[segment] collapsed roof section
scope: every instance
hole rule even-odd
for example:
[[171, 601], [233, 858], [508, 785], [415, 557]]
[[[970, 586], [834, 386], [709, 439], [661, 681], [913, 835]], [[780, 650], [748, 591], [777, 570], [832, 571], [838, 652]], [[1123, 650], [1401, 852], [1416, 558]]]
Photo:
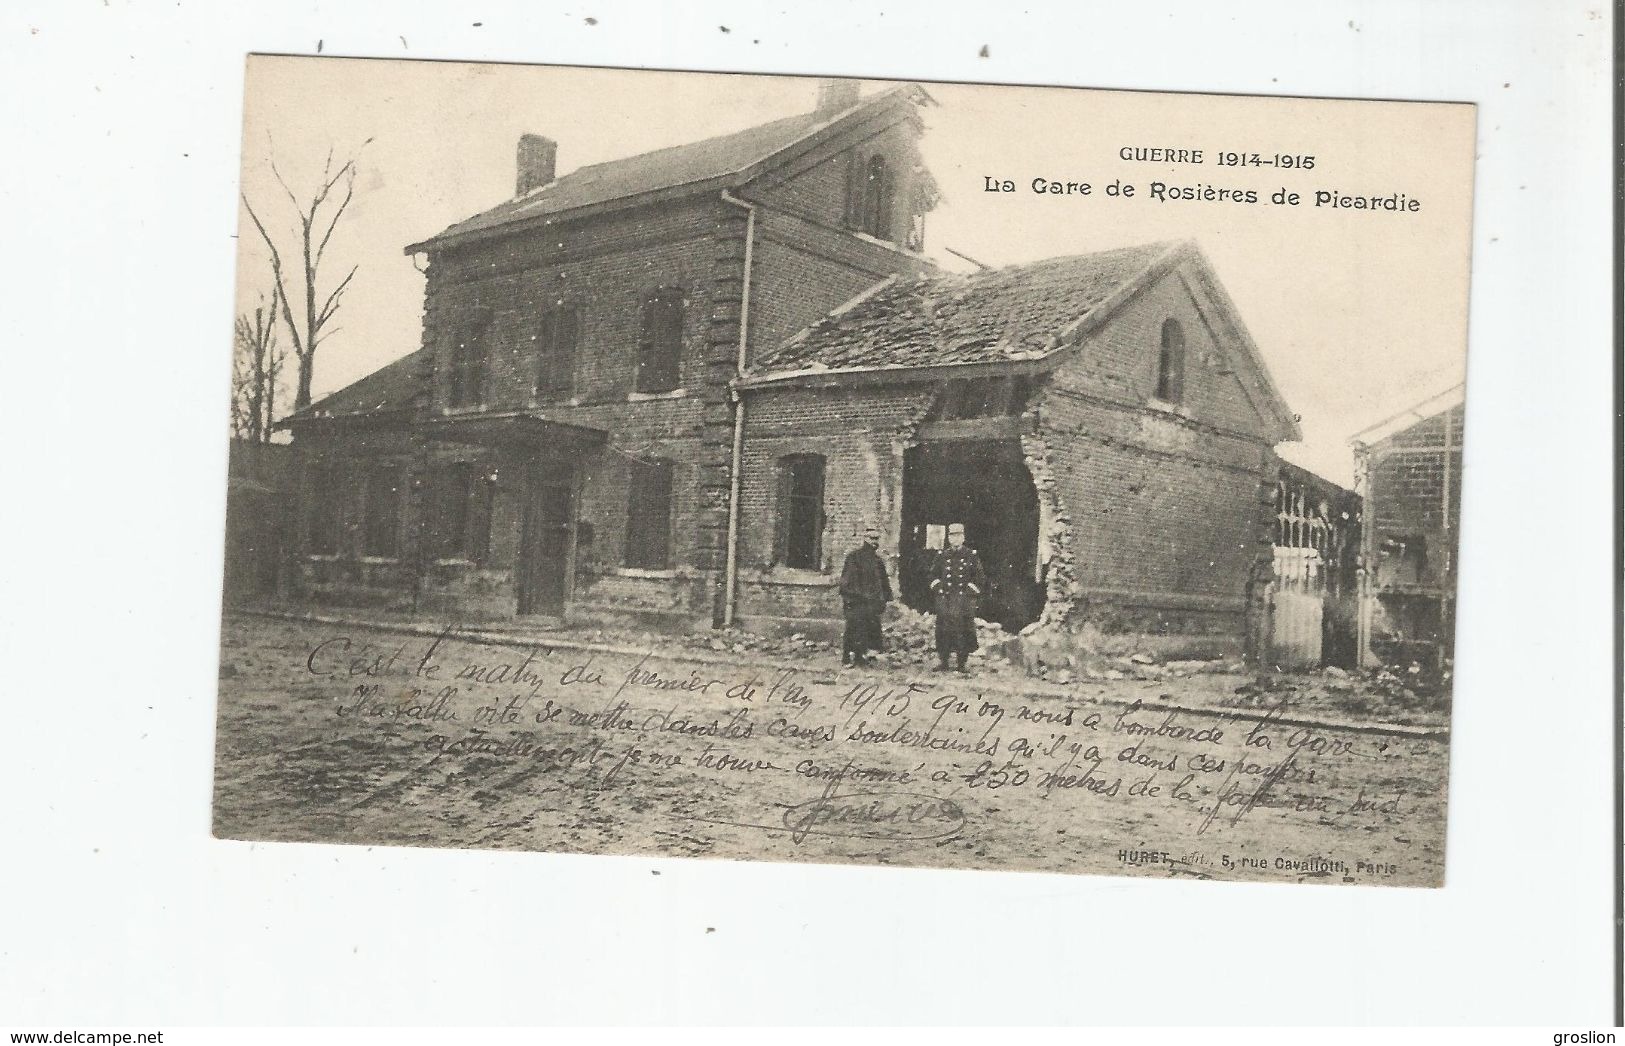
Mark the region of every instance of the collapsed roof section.
[[937, 273], [894, 277], [879, 283], [761, 356], [737, 383], [742, 388], [862, 380], [918, 380], [941, 371], [1014, 373], [1047, 371], [1080, 350], [1089, 335], [1138, 294], [1177, 267], [1185, 266], [1223, 317], [1264, 417], [1274, 427], [1278, 442], [1301, 440], [1301, 430], [1274, 384], [1250, 335], [1202, 252], [1192, 241], [1162, 242], [1058, 258], [964, 275]]

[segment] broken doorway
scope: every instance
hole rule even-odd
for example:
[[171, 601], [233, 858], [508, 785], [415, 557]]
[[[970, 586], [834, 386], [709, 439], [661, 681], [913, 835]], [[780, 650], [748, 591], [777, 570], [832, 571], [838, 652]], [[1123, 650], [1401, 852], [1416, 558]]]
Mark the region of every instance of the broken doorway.
[[913, 609], [930, 612], [932, 605], [929, 583], [933, 556], [945, 543], [948, 524], [964, 523], [967, 546], [977, 550], [988, 576], [989, 588], [980, 601], [977, 616], [1015, 632], [1038, 618], [1043, 610], [1044, 590], [1037, 563], [1039, 512], [1037, 493], [1017, 439], [927, 441], [906, 451], [904, 461], [899, 583], [902, 601]]

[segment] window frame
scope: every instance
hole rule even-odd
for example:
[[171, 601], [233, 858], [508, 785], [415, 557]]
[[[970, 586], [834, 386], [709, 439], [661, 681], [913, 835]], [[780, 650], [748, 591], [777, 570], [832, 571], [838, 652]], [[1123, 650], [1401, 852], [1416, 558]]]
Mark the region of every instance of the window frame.
[[1185, 389], [1185, 374], [1188, 351], [1183, 326], [1177, 318], [1169, 317], [1162, 324], [1157, 366], [1154, 398], [1162, 402], [1177, 406], [1183, 404]]
[[[375, 464], [368, 468], [364, 493], [361, 541], [361, 554], [368, 557], [394, 559], [399, 557], [401, 542], [400, 530], [403, 487], [403, 472], [397, 464]], [[381, 493], [387, 500], [387, 510], [380, 514]], [[388, 491], [381, 491], [378, 486], [381, 480], [389, 483]]]
[[426, 545], [429, 558], [437, 560], [452, 559], [481, 564], [488, 560], [490, 548], [491, 511], [494, 494], [486, 469], [476, 462], [447, 462], [436, 466], [430, 472], [430, 503], [428, 507]]
[[[629, 462], [626, 529], [622, 563], [626, 569], [659, 571], [672, 569], [676, 484], [676, 465], [672, 460], [656, 459], [635, 459]], [[655, 492], [664, 487], [663, 497], [650, 498], [652, 486]], [[663, 504], [663, 511], [652, 510], [655, 503]]]
[[[827, 483], [827, 460], [824, 455], [813, 453], [794, 453], [778, 459], [779, 480], [774, 564], [790, 569], [824, 571], [824, 534], [828, 517], [826, 509]], [[798, 481], [804, 474], [802, 470], [810, 466], [814, 468], [816, 489], [814, 493], [797, 490]], [[802, 531], [810, 534], [810, 548], [798, 549], [797, 534]]]
[[467, 315], [460, 319], [451, 335], [447, 389], [447, 405], [454, 410], [485, 405], [488, 393], [490, 342], [493, 316], [487, 311], [481, 310]]
[[342, 555], [344, 546], [343, 478], [341, 464], [331, 461], [319, 461], [311, 465], [307, 471], [307, 504], [305, 516], [305, 550], [307, 554], [330, 556]]
[[877, 152], [870, 155], [863, 165], [861, 183], [863, 192], [860, 216], [860, 230], [876, 239], [890, 241], [892, 228], [893, 176], [889, 162], [883, 153]]
[[[682, 369], [687, 321], [687, 294], [684, 288], [673, 286], [661, 286], [642, 295], [633, 390], [635, 394], [654, 395], [673, 392], [682, 387]], [[662, 326], [662, 313], [671, 318]], [[662, 366], [657, 372], [653, 364], [657, 362]]]
[[[534, 393], [538, 400], [566, 400], [575, 397], [581, 328], [581, 310], [579, 306], [561, 301], [545, 310], [539, 320], [536, 336], [537, 354]], [[562, 338], [562, 331], [568, 331], [568, 339]]]

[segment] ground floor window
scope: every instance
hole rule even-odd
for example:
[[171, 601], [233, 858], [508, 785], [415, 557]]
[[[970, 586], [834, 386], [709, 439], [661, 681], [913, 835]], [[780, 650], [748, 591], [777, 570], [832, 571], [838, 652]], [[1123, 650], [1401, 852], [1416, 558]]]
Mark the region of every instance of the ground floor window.
[[432, 472], [427, 540], [429, 555], [439, 559], [464, 559], [479, 563], [489, 556], [492, 488], [484, 469], [472, 463], [455, 463]]
[[342, 476], [337, 464], [323, 463], [312, 466], [308, 472], [306, 511], [306, 548], [308, 552], [320, 555], [333, 555], [340, 552], [342, 545]]
[[391, 558], [398, 556], [401, 512], [401, 470], [396, 465], [376, 467], [369, 471], [365, 493], [364, 555]]
[[781, 458], [779, 472], [779, 504], [776, 560], [787, 567], [814, 570], [821, 569], [823, 554], [825, 458], [812, 454], [798, 454]]
[[674, 466], [668, 461], [631, 461], [628, 494], [628, 523], [625, 562], [626, 567], [640, 569], [667, 569], [671, 566], [670, 543]]

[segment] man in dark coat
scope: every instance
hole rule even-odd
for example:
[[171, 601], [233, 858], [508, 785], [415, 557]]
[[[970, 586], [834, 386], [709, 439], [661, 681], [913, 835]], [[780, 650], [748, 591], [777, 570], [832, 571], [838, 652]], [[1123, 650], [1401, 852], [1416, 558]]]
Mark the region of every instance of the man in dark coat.
[[935, 632], [939, 671], [947, 671], [950, 653], [956, 658], [955, 669], [964, 674], [967, 654], [978, 647], [975, 625], [975, 614], [981, 594], [987, 589], [986, 575], [979, 557], [975, 551], [964, 546], [965, 534], [963, 523], [950, 524], [947, 534], [947, 547], [938, 553], [932, 568], [930, 588], [935, 598], [936, 627]]
[[842, 661], [862, 666], [867, 663], [866, 653], [882, 649], [881, 616], [886, 605], [893, 597], [885, 564], [878, 554], [879, 532], [871, 527], [865, 531], [863, 543], [846, 556], [839, 586], [845, 623]]

